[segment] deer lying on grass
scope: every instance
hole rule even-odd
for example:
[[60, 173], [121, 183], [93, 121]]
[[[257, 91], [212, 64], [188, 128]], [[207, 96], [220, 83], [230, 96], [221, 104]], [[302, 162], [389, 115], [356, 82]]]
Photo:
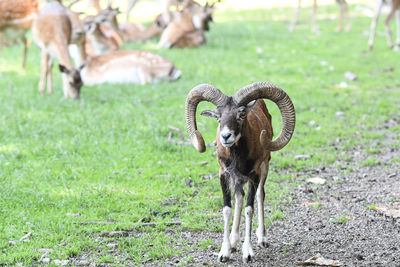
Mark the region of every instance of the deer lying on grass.
[[179, 16], [169, 24], [162, 34], [159, 42], [158, 47], [170, 48], [175, 46], [180, 48], [187, 47], [195, 47], [204, 44], [206, 41], [204, 31], [209, 30], [209, 22], [212, 21], [212, 14], [215, 6], [208, 6], [208, 4], [205, 6], [201, 6], [196, 3], [188, 8], [185, 8], [181, 11]]
[[59, 62], [59, 69], [62, 74], [64, 96], [75, 99], [79, 98], [82, 82], [79, 71], [73, 67], [68, 49], [71, 40], [72, 30], [71, 22], [66, 8], [59, 4], [53, 3], [49, 3], [40, 10], [32, 26], [32, 31], [34, 40], [41, 50], [41, 73], [39, 85], [39, 92], [43, 95], [45, 91], [46, 83], [47, 78], [47, 84], [48, 92], [52, 94], [52, 68], [54, 57], [58, 58]]
[[125, 23], [120, 26], [121, 33], [124, 41], [129, 41], [138, 42], [145, 41], [157, 36], [160, 36], [164, 30], [168, 26], [168, 22], [164, 18], [163, 14], [159, 14], [156, 18], [150, 25], [147, 29], [144, 25], [140, 24]]
[[[378, 0], [376, 8], [374, 17], [372, 21], [368, 44], [370, 50], [373, 49], [376, 27], [383, 5], [390, 5], [391, 9], [385, 20], [387, 40], [388, 45], [395, 50], [399, 50], [400, 46], [400, 0]], [[397, 34], [396, 45], [393, 47], [392, 32], [390, 28], [390, 23], [394, 15], [396, 15], [397, 25]]]
[[[348, 5], [346, 1], [347, 0], [336, 0], [336, 2], [339, 6], [340, 10], [340, 15], [338, 25], [336, 29], [336, 31], [342, 31], [343, 25], [343, 20], [346, 20], [346, 26], [345, 30], [346, 32], [350, 30], [350, 23]], [[314, 0], [313, 6], [312, 21], [312, 31], [314, 32], [318, 32], [319, 28], [316, 21], [317, 1], [318, 0]], [[289, 28], [290, 31], [293, 31], [298, 21], [300, 11], [301, 7], [301, 0], [298, 0], [298, 5], [295, 14], [294, 18]]]
[[37, 12], [38, 12], [39, 0], [0, 0], [0, 54], [3, 44], [3, 38], [9, 38], [21, 40], [24, 46], [23, 53], [22, 65], [25, 69], [28, 45], [28, 41], [26, 37], [26, 33], [31, 27], [32, 22], [36, 16]]
[[[264, 185], [267, 177], [270, 157], [270, 152], [282, 149], [290, 140], [294, 131], [295, 123], [295, 113], [293, 105], [288, 95], [281, 89], [269, 83], [260, 82], [252, 84], [241, 89], [232, 97], [224, 95], [219, 89], [207, 84], [198, 85], [189, 92], [186, 102], [186, 124], [193, 146], [200, 152], [204, 152], [206, 148], [204, 140], [201, 134], [197, 129], [196, 118], [196, 111], [198, 104], [202, 101], [208, 101], [215, 105], [217, 109], [210, 111], [203, 111], [201, 115], [217, 119], [219, 123], [216, 140], [218, 161], [220, 166], [219, 175], [223, 195], [224, 209], [223, 207], [224, 226], [223, 241], [218, 260], [222, 262], [229, 260], [231, 253], [231, 249], [235, 249], [239, 242], [239, 229], [244, 196], [243, 186], [248, 181], [248, 193], [245, 211], [245, 237], [242, 250], [243, 261], [248, 262], [254, 260], [254, 254], [251, 244], [251, 234], [254, 200], [257, 194], [258, 210], [258, 227], [256, 232], [259, 247], [266, 247], [267, 243], [264, 225], [264, 200], [265, 196]], [[277, 138], [272, 142], [273, 133], [271, 118], [263, 98], [271, 100], [277, 104], [282, 115], [283, 129]], [[230, 222], [232, 214], [231, 192], [233, 189], [235, 197], [235, 210], [232, 229], [230, 234]]]
[[121, 50], [111, 52], [101, 55], [87, 58], [87, 63], [82, 66], [80, 74], [85, 85], [92, 85], [106, 83], [118, 84], [129, 83], [142, 84], [159, 82], [160, 81], [169, 81], [178, 79], [181, 75], [181, 71], [176, 68], [173, 63], [166, 59], [150, 52], [142, 51], [132, 51]]

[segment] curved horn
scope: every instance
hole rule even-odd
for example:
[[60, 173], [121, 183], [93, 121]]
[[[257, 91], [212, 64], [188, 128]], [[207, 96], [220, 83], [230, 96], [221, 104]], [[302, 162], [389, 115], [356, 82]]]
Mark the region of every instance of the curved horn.
[[220, 90], [213, 86], [208, 84], [200, 84], [193, 88], [189, 93], [186, 100], [186, 104], [185, 108], [187, 129], [193, 145], [200, 153], [205, 152], [206, 148], [204, 140], [201, 134], [197, 129], [196, 118], [196, 110], [199, 103], [203, 101], [207, 101], [212, 103], [217, 106], [221, 105], [226, 102], [227, 96], [223, 94]]
[[281, 149], [288, 144], [291, 138], [294, 131], [295, 125], [295, 112], [293, 104], [288, 95], [280, 88], [272, 84], [265, 82], [258, 82], [247, 86], [241, 89], [233, 96], [234, 100], [240, 105], [247, 105], [250, 101], [262, 98], [268, 99], [272, 101], [277, 104], [281, 113], [282, 119], [282, 129], [278, 137], [273, 141], [269, 140], [267, 136], [267, 132], [263, 130], [260, 135], [260, 141], [262, 146], [267, 150], [272, 151], [276, 151]]

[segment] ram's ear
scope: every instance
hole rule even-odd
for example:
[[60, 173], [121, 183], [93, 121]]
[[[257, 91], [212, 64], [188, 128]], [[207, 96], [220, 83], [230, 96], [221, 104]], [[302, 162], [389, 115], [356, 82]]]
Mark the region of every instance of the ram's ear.
[[252, 109], [256, 103], [257, 101], [258, 100], [254, 100], [250, 102], [246, 105], [246, 113], [249, 113]]
[[215, 118], [218, 119], [219, 117], [219, 115], [216, 110], [204, 110], [206, 111], [202, 111], [200, 115], [211, 118]]

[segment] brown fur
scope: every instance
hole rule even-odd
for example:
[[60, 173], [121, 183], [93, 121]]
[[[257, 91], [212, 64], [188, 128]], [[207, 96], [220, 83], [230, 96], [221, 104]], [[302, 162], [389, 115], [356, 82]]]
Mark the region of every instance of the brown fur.
[[71, 41], [72, 30], [72, 26], [68, 12], [66, 8], [58, 4], [53, 3], [49, 3], [41, 9], [32, 26], [34, 40], [41, 49], [41, 76], [39, 84], [39, 90], [41, 94], [44, 94], [47, 79], [48, 92], [52, 94], [52, 56], [55, 54], [62, 66], [63, 64], [65, 70], [63, 74], [63, 82], [64, 96], [75, 98], [79, 97], [79, 92], [81, 84], [80, 79], [79, 72], [73, 68], [68, 48]]
[[20, 41], [22, 41], [24, 45], [23, 55], [22, 66], [25, 67], [26, 59], [28, 44], [25, 34], [30, 28], [34, 17], [33, 15], [38, 12], [39, 2], [38, 0], [0, 0], [0, 52], [3, 45], [3, 32], [7, 30], [16, 31], [22, 32], [22, 37], [20, 37]]
[[[243, 124], [242, 129], [241, 136], [246, 137], [246, 143], [248, 150], [248, 158], [255, 161], [254, 169], [259, 176], [261, 172], [260, 167], [263, 161], [267, 164], [270, 159], [270, 152], [266, 150], [261, 146], [259, 138], [262, 130], [266, 130], [268, 134], [267, 135], [272, 141], [273, 133], [271, 120], [271, 116], [265, 104], [264, 100], [257, 100], [257, 102], [247, 116]], [[229, 148], [222, 146], [219, 136], [220, 136], [220, 130], [218, 126], [217, 133], [217, 139], [216, 137], [217, 149], [218, 161], [221, 167], [220, 171], [223, 170], [224, 162], [220, 159], [226, 159], [231, 157], [229, 152]]]
[[[396, 13], [396, 11], [399, 12], [400, 6], [400, 0], [392, 0], [391, 2], [391, 9], [385, 20], [386, 33], [387, 37], [387, 42], [390, 47], [393, 47], [392, 34], [392, 32], [390, 28], [390, 23], [393, 17]], [[373, 49], [375, 33], [377, 22], [379, 18], [382, 6], [382, 5], [378, 6], [377, 6], [375, 11], [375, 15], [372, 21], [371, 26], [370, 34], [368, 43], [369, 47], [370, 51], [371, 50]], [[395, 48], [399, 49], [400, 47], [400, 28], [398, 28], [397, 31], [397, 41], [396, 46]], [[384, 0], [382, 4], [388, 4], [388, 2]], [[397, 27], [400, 27], [400, 25], [397, 25]]]

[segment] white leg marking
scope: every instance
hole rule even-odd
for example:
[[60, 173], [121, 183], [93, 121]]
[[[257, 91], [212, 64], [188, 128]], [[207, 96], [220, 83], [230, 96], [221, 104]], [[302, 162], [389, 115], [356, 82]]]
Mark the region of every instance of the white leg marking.
[[396, 45], [397, 49], [399, 48], [400, 44], [400, 10], [399, 8], [396, 12], [396, 22], [397, 30]]
[[263, 190], [266, 179], [268, 172], [268, 168], [265, 163], [264, 161], [261, 165], [261, 169], [260, 182], [256, 193], [258, 208], [258, 227], [256, 231], [258, 242], [257, 241], [258, 246], [265, 248], [267, 245], [267, 239], [265, 234], [264, 213], [264, 199]]
[[382, 0], [378, 1], [377, 0], [377, 5], [375, 9], [375, 14], [373, 19], [371, 23], [371, 27], [369, 39], [368, 43], [369, 49], [372, 49], [373, 47], [375, 34], [377, 22], [378, 22], [382, 7], [383, 3], [382, 4]]
[[230, 207], [226, 206], [223, 208], [224, 224], [224, 228], [223, 241], [220, 252], [218, 256], [218, 261], [223, 262], [224, 262], [228, 261], [230, 257], [231, 249], [229, 238], [229, 232], [230, 222], [232, 214], [232, 210]]
[[232, 231], [230, 235], [230, 239], [231, 249], [235, 250], [240, 239], [239, 231], [240, 223], [241, 216], [244, 198], [241, 194], [237, 193], [235, 195], [235, 210], [233, 222]]
[[252, 249], [251, 242], [251, 228], [252, 224], [253, 208], [249, 206], [245, 208], [245, 237], [242, 250], [243, 256], [243, 262], [245, 263], [253, 261], [254, 257], [254, 253]]

